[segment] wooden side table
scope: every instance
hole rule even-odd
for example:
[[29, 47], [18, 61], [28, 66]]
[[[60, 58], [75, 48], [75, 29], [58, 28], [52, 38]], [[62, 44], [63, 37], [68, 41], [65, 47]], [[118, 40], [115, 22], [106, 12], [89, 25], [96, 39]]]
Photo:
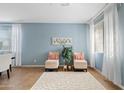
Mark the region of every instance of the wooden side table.
[[64, 65], [63, 70], [64, 71], [73, 71], [73, 65]]

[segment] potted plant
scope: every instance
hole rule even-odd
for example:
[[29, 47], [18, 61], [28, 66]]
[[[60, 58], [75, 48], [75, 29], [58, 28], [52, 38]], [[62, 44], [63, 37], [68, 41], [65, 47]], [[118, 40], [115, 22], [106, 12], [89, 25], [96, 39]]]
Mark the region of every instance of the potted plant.
[[67, 68], [69, 68], [72, 64], [73, 60], [73, 56], [72, 47], [67, 47], [63, 46], [62, 55], [62, 56], [64, 60], [66, 66], [67, 64]]

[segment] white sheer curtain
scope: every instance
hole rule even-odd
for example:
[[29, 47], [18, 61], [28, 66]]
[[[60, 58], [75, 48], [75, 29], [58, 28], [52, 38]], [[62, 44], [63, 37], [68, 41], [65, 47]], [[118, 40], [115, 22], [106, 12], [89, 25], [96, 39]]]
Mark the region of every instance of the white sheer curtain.
[[15, 55], [16, 60], [14, 64], [12, 65], [17, 66], [21, 66], [21, 24], [12, 24], [12, 53], [14, 57]]
[[92, 20], [90, 24], [90, 29], [88, 33], [88, 43], [89, 49], [88, 47], [89, 50], [90, 61], [89, 59], [90, 62], [90, 66], [92, 67], [95, 67], [95, 60], [94, 47], [94, 22]]
[[105, 77], [110, 80], [114, 82], [115, 84], [120, 85], [121, 83], [121, 70], [120, 55], [120, 44], [119, 35], [118, 20], [118, 15], [117, 8], [116, 4], [113, 4], [107, 8], [104, 12], [104, 54], [103, 65], [102, 72]]

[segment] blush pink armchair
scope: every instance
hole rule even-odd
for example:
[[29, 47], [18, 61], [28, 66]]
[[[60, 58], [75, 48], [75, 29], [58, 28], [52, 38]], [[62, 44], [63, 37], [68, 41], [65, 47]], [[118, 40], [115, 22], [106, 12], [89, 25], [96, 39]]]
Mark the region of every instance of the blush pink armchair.
[[57, 52], [50, 52], [49, 51], [48, 58], [45, 63], [45, 70], [48, 69], [57, 69], [58, 71], [59, 61], [59, 53]]
[[86, 70], [87, 73], [87, 62], [84, 57], [84, 54], [81, 52], [75, 52], [73, 56], [74, 60], [74, 69], [80, 69], [78, 70], [82, 69], [80, 70]]

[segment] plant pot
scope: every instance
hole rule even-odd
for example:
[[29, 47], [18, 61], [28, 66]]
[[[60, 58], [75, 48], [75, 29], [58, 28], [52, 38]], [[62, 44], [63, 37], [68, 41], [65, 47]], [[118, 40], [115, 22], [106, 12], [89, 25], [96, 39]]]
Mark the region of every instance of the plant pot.
[[67, 65], [64, 65], [63, 70], [66, 71], [67, 69]]
[[71, 70], [71, 66], [68, 66], [68, 69]]
[[67, 68], [69, 71], [73, 69], [72, 68], [71, 65], [68, 65]]

